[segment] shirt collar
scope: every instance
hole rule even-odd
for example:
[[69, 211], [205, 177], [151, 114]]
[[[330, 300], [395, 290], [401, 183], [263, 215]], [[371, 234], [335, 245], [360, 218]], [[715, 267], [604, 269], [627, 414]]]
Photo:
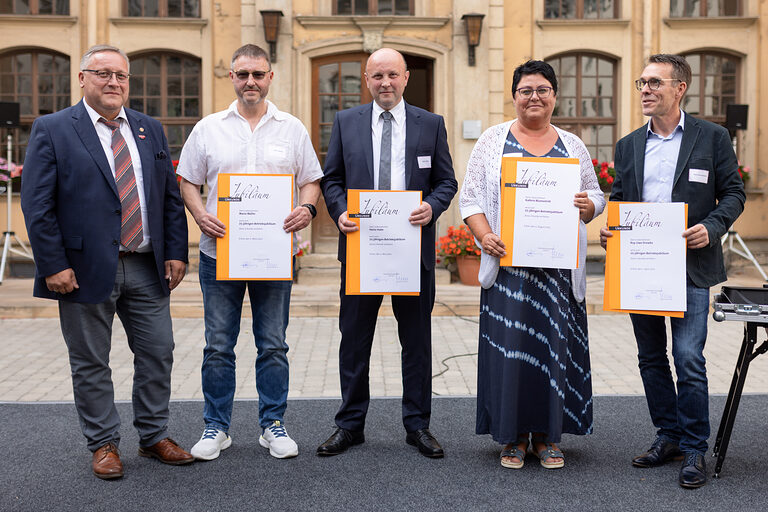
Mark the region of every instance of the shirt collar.
[[[681, 115], [677, 126], [669, 137], [672, 137], [679, 127], [680, 131], [684, 131], [685, 117], [685, 113], [681, 108], [680, 110]], [[650, 119], [647, 125], [646, 138], [652, 134], [660, 138], [664, 138], [654, 132], [651, 127], [651, 122]]]
[[[277, 121], [282, 121], [288, 118], [286, 114], [281, 111], [269, 100], [265, 100], [267, 106], [267, 110], [260, 122], [270, 120], [268, 119], [273, 118]], [[239, 112], [237, 108], [238, 100], [234, 100], [225, 112], [225, 117], [231, 116], [235, 116], [245, 120], [245, 119]]]
[[[94, 110], [87, 102], [83, 97], [83, 103], [88, 114], [92, 122], [95, 126], [103, 116]], [[123, 120], [126, 122], [128, 122], [124, 107], [121, 107], [120, 111], [114, 120]]]
[[[389, 111], [393, 116], [394, 121], [399, 125], [403, 123], [405, 119], [405, 101], [401, 98], [400, 102], [391, 109]], [[372, 115], [374, 120], [378, 121], [381, 114], [384, 110], [379, 104], [374, 101], [373, 104], [373, 111]]]

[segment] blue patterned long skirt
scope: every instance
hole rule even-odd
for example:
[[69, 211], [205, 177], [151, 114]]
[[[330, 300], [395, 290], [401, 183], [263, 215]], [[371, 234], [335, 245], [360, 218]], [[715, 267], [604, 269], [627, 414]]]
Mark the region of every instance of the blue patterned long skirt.
[[585, 303], [578, 303], [572, 295], [570, 273], [567, 269], [501, 268], [494, 286], [481, 292], [476, 434], [491, 434], [494, 440], [503, 444], [514, 442], [520, 433], [545, 432], [550, 442], [560, 442], [562, 433], [584, 435], [592, 432], [592, 389]]

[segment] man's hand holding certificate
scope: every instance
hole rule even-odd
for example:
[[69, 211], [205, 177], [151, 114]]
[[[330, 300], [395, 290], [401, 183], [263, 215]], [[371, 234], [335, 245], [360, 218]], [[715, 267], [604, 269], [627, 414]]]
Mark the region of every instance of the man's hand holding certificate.
[[687, 308], [686, 285], [686, 239], [682, 236], [686, 229], [687, 212], [685, 203], [636, 203], [608, 202], [608, 231], [613, 235], [607, 238], [607, 246], [604, 309], [610, 311], [626, 311], [639, 313], [681, 317]]

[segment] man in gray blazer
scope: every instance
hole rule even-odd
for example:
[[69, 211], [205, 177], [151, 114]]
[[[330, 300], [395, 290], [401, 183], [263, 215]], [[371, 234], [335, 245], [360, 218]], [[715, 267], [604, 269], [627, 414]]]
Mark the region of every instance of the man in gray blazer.
[[[710, 432], [707, 379], [703, 351], [706, 339], [709, 307], [709, 287], [724, 281], [726, 277], [720, 240], [743, 210], [745, 199], [743, 184], [737, 172], [738, 163], [727, 131], [721, 126], [695, 118], [681, 110], [680, 103], [691, 80], [691, 70], [685, 59], [679, 55], [659, 54], [651, 56], [636, 86], [641, 93], [642, 114], [650, 117], [650, 122], [617, 142], [614, 157], [616, 176], [610, 197], [611, 201], [684, 202], [688, 204], [688, 229], [681, 234], [687, 241], [687, 310], [683, 318], [671, 318], [672, 350], [677, 376], [677, 387], [673, 381], [667, 356], [667, 337], [664, 317], [636, 314], [630, 314], [638, 348], [639, 365], [651, 418], [657, 430], [657, 436], [649, 451], [632, 459], [633, 466], [644, 468], [659, 466], [684, 457], [678, 480], [683, 488], [698, 488], [706, 483], [705, 453]], [[601, 242], [604, 248], [610, 233], [606, 227], [601, 229]]]

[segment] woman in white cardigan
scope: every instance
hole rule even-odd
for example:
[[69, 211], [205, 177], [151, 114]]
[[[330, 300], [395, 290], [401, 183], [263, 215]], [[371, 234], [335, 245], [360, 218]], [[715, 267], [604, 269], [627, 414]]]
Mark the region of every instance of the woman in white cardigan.
[[[521, 469], [529, 445], [544, 467], [552, 469], [564, 466], [564, 456], [558, 445], [563, 433], [586, 435], [592, 431], [592, 393], [585, 302], [586, 223], [603, 211], [605, 200], [597, 182], [590, 156], [583, 142], [574, 135], [550, 124], [557, 96], [557, 80], [552, 66], [542, 61], [529, 61], [514, 70], [512, 92], [518, 119], [488, 128], [479, 138], [470, 157], [460, 195], [460, 211], [482, 250], [479, 279], [482, 286], [478, 359], [478, 397], [476, 434], [491, 434], [494, 440], [504, 445], [501, 454], [501, 466]], [[575, 195], [573, 203], [580, 212], [579, 251], [579, 268], [575, 270], [521, 267], [499, 267], [499, 258], [507, 254], [500, 236], [501, 156], [538, 156], [579, 158], [582, 191]]]

